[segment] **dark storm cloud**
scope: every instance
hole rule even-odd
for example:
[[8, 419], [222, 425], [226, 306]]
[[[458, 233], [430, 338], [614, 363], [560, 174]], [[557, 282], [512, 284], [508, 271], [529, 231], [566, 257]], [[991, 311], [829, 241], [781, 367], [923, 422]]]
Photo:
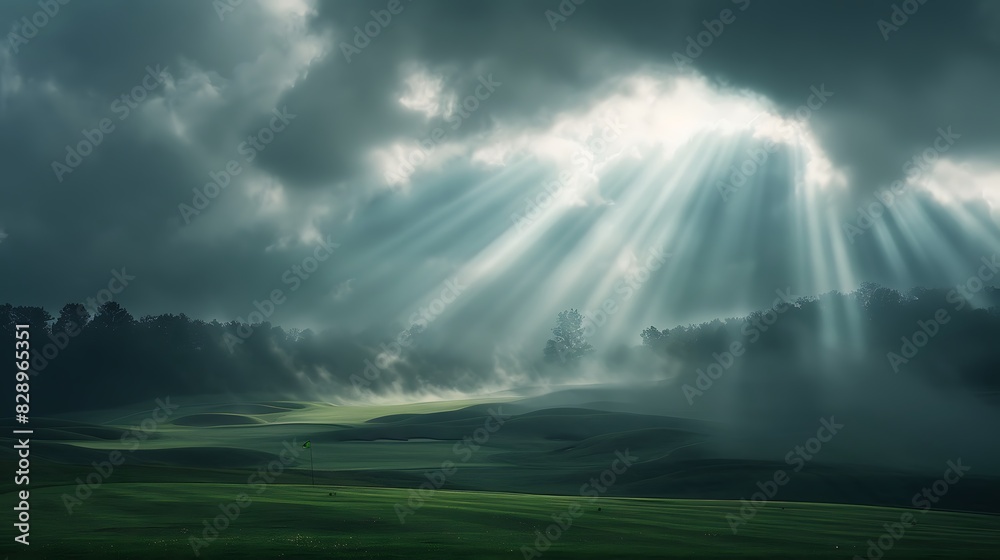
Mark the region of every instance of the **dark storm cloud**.
[[[545, 14], [573, 4], [554, 2], [401, 2], [402, 10], [348, 62], [343, 50], [388, 2], [325, 2], [302, 18], [293, 13], [307, 2], [244, 3], [220, 19], [210, 2], [70, 2], [26, 43], [0, 53], [0, 230], [6, 237], [0, 247], [5, 270], [0, 289], [12, 302], [56, 306], [92, 295], [106, 283], [110, 269], [126, 266], [139, 278], [120, 298], [136, 313], [185, 312], [197, 317], [228, 319], [246, 315], [254, 301], [283, 286], [282, 273], [309, 255], [318, 237], [332, 236], [342, 247], [282, 308], [276, 322], [302, 326], [361, 325], [403, 320], [508, 223], [508, 210], [544, 177], [496, 201], [501, 211], [476, 210], [452, 223], [448, 203], [496, 174], [461, 160], [416, 171], [409, 192], [387, 191], [382, 171], [372, 165], [371, 151], [398, 142], [413, 142], [441, 126], [453, 145], [490, 130], [541, 130], [567, 111], [587, 106], [617, 90], [621, 79], [642, 72], [670, 75], [679, 72], [674, 57], [726, 9], [735, 17], [689, 65], [716, 81], [767, 95], [789, 114], [821, 83], [836, 93], [835, 99], [809, 122], [834, 164], [848, 172], [850, 187], [858, 197], [899, 177], [901, 164], [932, 141], [938, 127], [951, 125], [963, 137], [954, 154], [984, 160], [996, 151], [1000, 108], [990, 102], [998, 86], [996, 15], [979, 3], [925, 2], [886, 42], [876, 22], [892, 18], [893, 1], [583, 2], [562, 20]], [[503, 84], [457, 131], [440, 114], [428, 118], [399, 104], [408, 77], [421, 70], [441, 77], [444, 92], [470, 96], [485, 75]], [[178, 208], [233, 158], [245, 171], [188, 225]], [[50, 165], [106, 117], [117, 127], [80, 165], [58, 182]], [[238, 146], [267, 124], [276, 106], [298, 115], [250, 164], [242, 160]], [[171, 76], [122, 121], [112, 109], [114, 101], [141, 83], [147, 67], [165, 66]], [[2, 29], [22, 30], [18, 22], [40, 9], [33, 1], [0, 4]], [[468, 325], [504, 295], [500, 283], [459, 314]], [[508, 271], [503, 284], [542, 274]], [[462, 235], [479, 225], [486, 241]], [[766, 278], [767, 293], [786, 279]], [[554, 238], [573, 232], [576, 225], [552, 232]]]
[[[740, 0], [735, 2], [584, 2], [552, 30], [544, 11], [561, 11], [559, 2], [410, 4], [343, 73], [370, 93], [384, 92], [384, 75], [400, 60], [418, 60], [429, 66], [473, 70], [478, 66], [514, 79], [503, 97], [490, 106], [495, 114], [512, 113], [527, 120], [550, 117], [563, 106], [572, 106], [600, 93], [593, 89], [612, 76], [627, 74], [650, 64], [676, 69], [674, 54], [696, 54], [689, 66], [718, 80], [764, 94], [791, 110], [805, 102], [810, 86], [824, 84], [837, 93], [837, 101], [815, 120], [825, 146], [841, 165], [857, 173], [856, 189], [873, 188], [879, 182], [892, 181], [901, 163], [932, 140], [938, 127], [951, 125], [964, 136], [959, 151], [982, 157], [997, 148], [996, 128], [1000, 111], [989, 102], [1000, 81], [996, 67], [1000, 48], [989, 3], [901, 2], [817, 2]], [[354, 4], [351, 13], [328, 13], [340, 4], [326, 6], [321, 16], [337, 22], [339, 41], [353, 42], [354, 28], [369, 21], [368, 4]], [[726, 9], [733, 19], [707, 47], [690, 50], [689, 38], [696, 39]]]

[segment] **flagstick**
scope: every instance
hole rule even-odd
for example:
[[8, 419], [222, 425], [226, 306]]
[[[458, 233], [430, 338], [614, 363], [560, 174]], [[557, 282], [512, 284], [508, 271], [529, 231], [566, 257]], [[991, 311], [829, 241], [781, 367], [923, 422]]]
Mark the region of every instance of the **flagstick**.
[[313, 450], [311, 444], [310, 447], [310, 457], [311, 473], [312, 485], [315, 485], [314, 473], [313, 462]]

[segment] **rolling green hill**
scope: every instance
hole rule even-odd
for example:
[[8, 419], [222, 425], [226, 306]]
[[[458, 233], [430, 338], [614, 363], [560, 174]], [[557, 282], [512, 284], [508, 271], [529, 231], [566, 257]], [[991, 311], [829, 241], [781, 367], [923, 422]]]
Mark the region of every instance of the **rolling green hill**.
[[[194, 555], [187, 540], [239, 493], [253, 490], [253, 503], [214, 544], [199, 552], [205, 557], [320, 558], [335, 552], [346, 558], [519, 557], [556, 514], [577, 502], [585, 513], [544, 556], [548, 558], [701, 558], [850, 557], [883, 532], [882, 524], [912, 511], [920, 521], [891, 553], [898, 558], [938, 558], [961, 544], [964, 558], [983, 557], [1000, 542], [1000, 516], [974, 512], [997, 512], [995, 476], [967, 474], [930, 513], [874, 506], [910, 506], [910, 497], [933, 480], [920, 473], [817, 460], [791, 475], [791, 481], [734, 536], [725, 515], [738, 515], [742, 502], [786, 463], [728, 454], [716, 424], [687, 419], [570, 407], [533, 410], [511, 403], [429, 403], [403, 406], [353, 407], [304, 402], [216, 403], [184, 404], [165, 421], [150, 424], [148, 408], [133, 407], [55, 419], [37, 419], [32, 448], [32, 552], [47, 558], [127, 557], [174, 558]], [[625, 450], [636, 459], [594, 503], [580, 496], [583, 486], [600, 474]], [[90, 492], [77, 486], [116, 451], [125, 459]], [[442, 483], [400, 524], [396, 504], [411, 508], [416, 490], [435, 476]], [[280, 473], [256, 495], [257, 474], [281, 462]], [[0, 452], [0, 468], [13, 468], [14, 455], [8, 440]], [[311, 439], [317, 486], [311, 487], [310, 454], [300, 446]], [[64, 500], [78, 492], [88, 495], [68, 513]]]

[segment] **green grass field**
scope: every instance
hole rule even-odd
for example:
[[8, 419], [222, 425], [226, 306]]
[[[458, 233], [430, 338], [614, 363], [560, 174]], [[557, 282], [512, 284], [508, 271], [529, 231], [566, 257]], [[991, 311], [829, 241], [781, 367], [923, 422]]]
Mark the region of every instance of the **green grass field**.
[[[73, 488], [50, 487], [34, 495], [34, 507], [39, 513], [33, 528], [32, 558], [172, 558], [195, 557], [188, 537], [201, 535], [204, 521], [220, 514], [219, 504], [234, 502], [238, 493], [249, 491], [253, 500], [217, 539], [198, 551], [203, 558], [499, 558], [522, 558], [521, 546], [532, 547], [537, 535], [553, 523], [552, 514], [563, 514], [575, 503], [584, 511], [542, 556], [555, 559], [614, 558], [848, 558], [864, 551], [866, 539], [879, 537], [883, 523], [899, 521], [900, 509], [820, 504], [770, 503], [734, 536], [724, 518], [738, 507], [734, 502], [656, 499], [598, 499], [495, 493], [436, 491], [400, 525], [393, 507], [408, 500], [408, 490], [272, 484], [259, 493], [242, 485], [186, 484], [112, 484], [100, 489], [73, 518], [63, 517], [60, 495]], [[993, 558], [1000, 541], [1000, 520], [995, 517], [930, 511], [889, 551], [893, 558], [950, 558], [961, 548], [964, 558]]]
[[[676, 418], [567, 408], [526, 411], [509, 402], [446, 402], [399, 406], [355, 407], [303, 402], [226, 403], [178, 401], [180, 408], [136, 445], [126, 445], [120, 437], [149, 417], [151, 408], [138, 407], [33, 420], [30, 549], [5, 541], [0, 554], [16, 558], [195, 558], [191, 537], [205, 538], [203, 521], [211, 522], [243, 492], [253, 500], [214, 540], [196, 548], [200, 558], [522, 558], [554, 520], [576, 503], [582, 513], [540, 556], [546, 558], [840, 558], [865, 557], [869, 539], [876, 539], [906, 511], [918, 520], [884, 557], [889, 558], [992, 558], [1000, 543], [1000, 515], [945, 510], [988, 511], [996, 479], [966, 479], [932, 512], [857, 504], [903, 502], [927, 480], [916, 476], [855, 466], [812, 464], [733, 535], [725, 515], [738, 513], [741, 503], [733, 499], [675, 499], [749, 495], [776, 467], [772, 463], [718, 457], [709, 450], [714, 426]], [[608, 468], [620, 448], [640, 457], [598, 500], [579, 496], [581, 485]], [[400, 523], [396, 506], [407, 506], [428, 472], [439, 469], [446, 460], [458, 465], [442, 489], [432, 492]], [[69, 513], [63, 499], [78, 492], [77, 478], [85, 479], [115, 451], [125, 460]], [[510, 407], [507, 421], [472, 453], [460, 454], [454, 448], [482, 427], [490, 409]], [[298, 452], [271, 484], [250, 477], [290, 449]], [[300, 447], [307, 438], [313, 442], [316, 485], [311, 486], [310, 453]], [[6, 441], [1, 468], [13, 471], [12, 445]], [[3, 491], [6, 503], [15, 502], [8, 485]]]

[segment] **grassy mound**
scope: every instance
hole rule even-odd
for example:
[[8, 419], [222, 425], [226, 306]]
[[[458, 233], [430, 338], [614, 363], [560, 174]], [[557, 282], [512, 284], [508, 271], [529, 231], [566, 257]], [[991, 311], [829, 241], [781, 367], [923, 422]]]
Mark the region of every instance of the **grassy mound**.
[[172, 423], [179, 426], [200, 427], [233, 426], [244, 425], [265, 424], [263, 420], [244, 414], [220, 413], [204, 413], [200, 414], [194, 414], [177, 418]]

